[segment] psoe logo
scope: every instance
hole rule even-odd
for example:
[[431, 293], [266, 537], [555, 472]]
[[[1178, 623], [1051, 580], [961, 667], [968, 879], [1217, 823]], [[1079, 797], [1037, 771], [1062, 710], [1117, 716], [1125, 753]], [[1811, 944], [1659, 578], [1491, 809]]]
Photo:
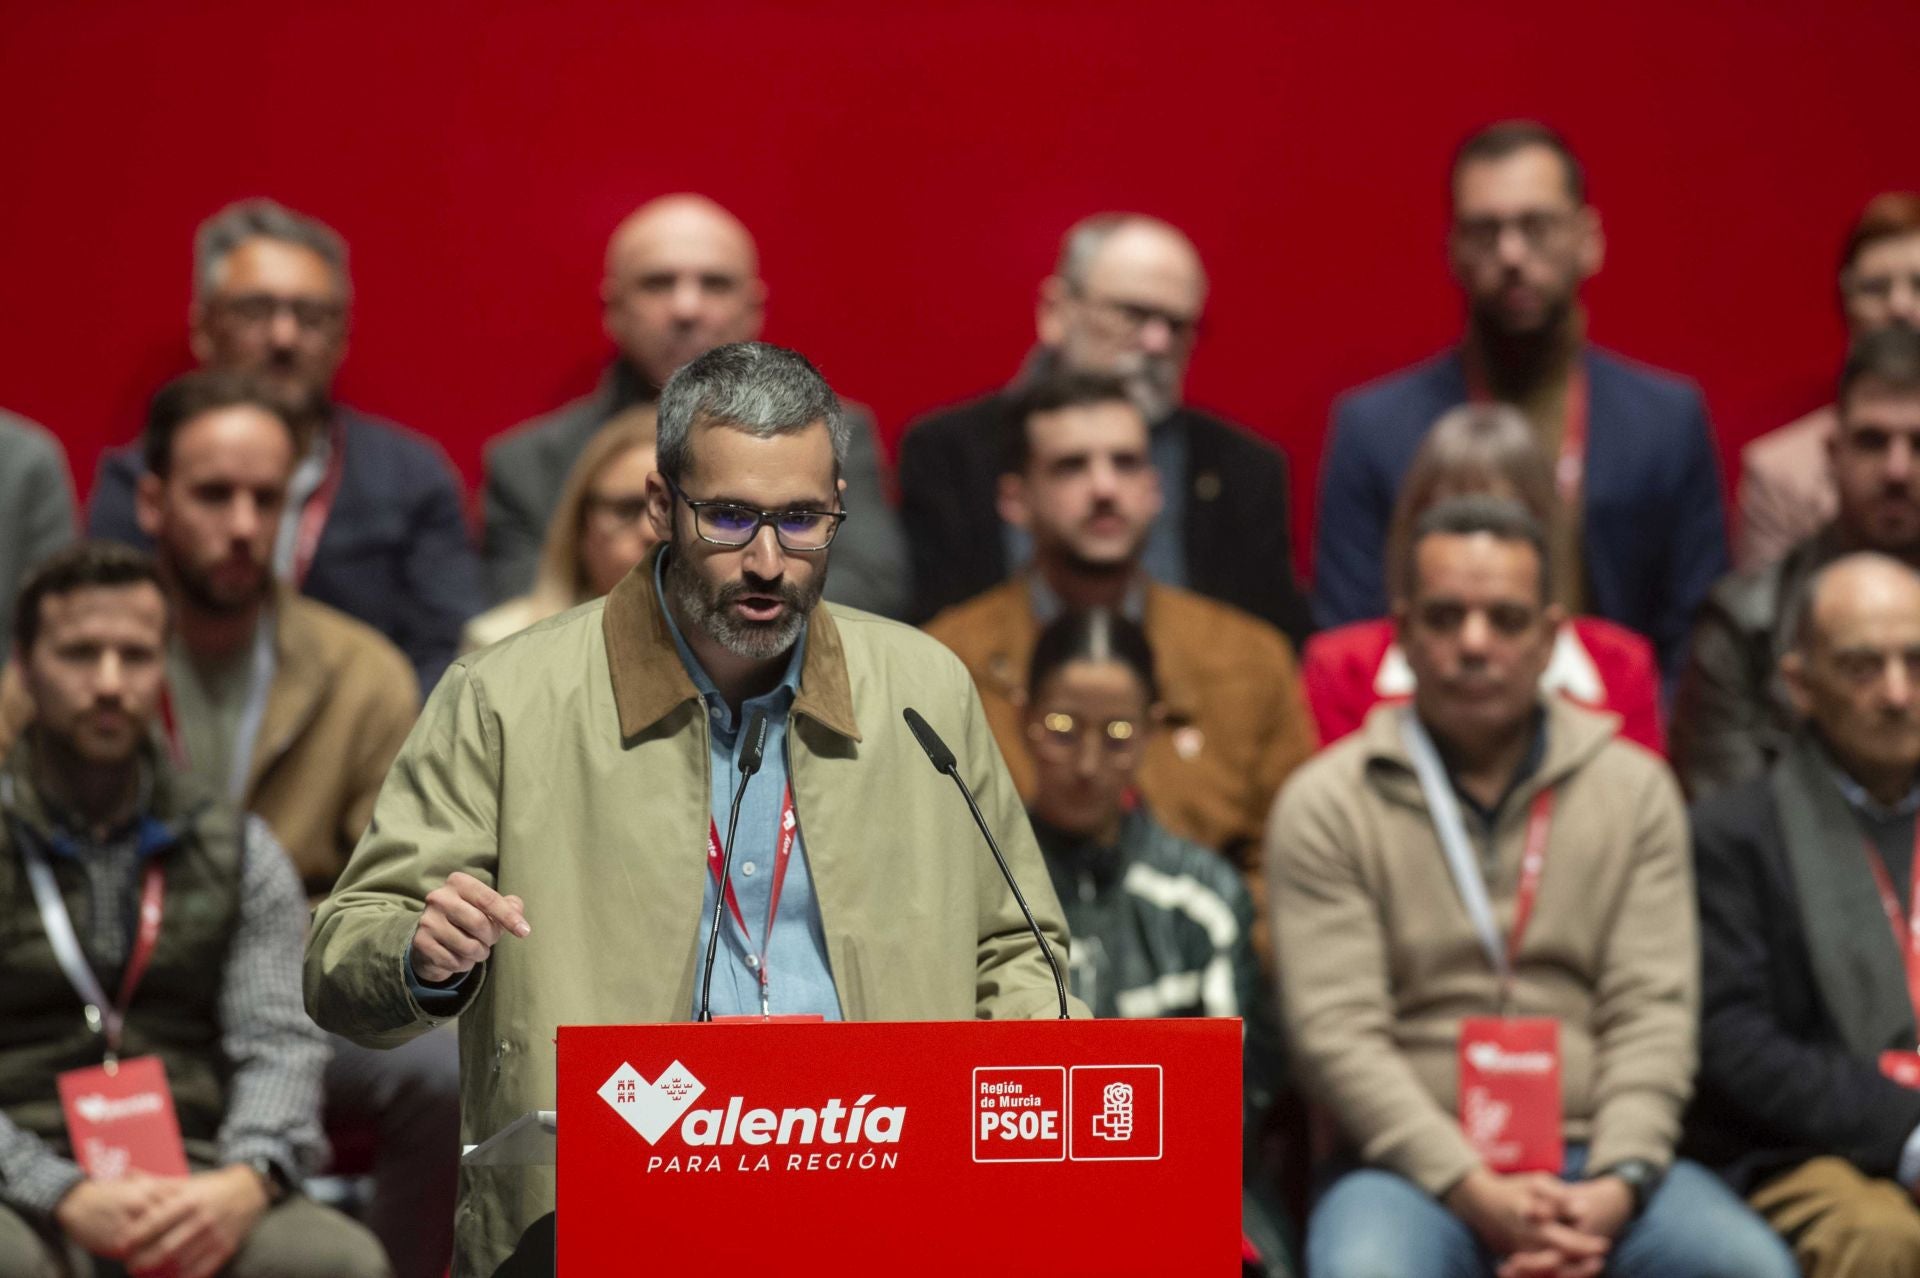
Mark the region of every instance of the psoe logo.
[[680, 1138], [687, 1146], [750, 1145], [805, 1145], [899, 1144], [907, 1106], [872, 1106], [873, 1094], [862, 1094], [850, 1109], [841, 1098], [831, 1098], [818, 1107], [746, 1108], [745, 1097], [731, 1096], [724, 1108], [692, 1108], [705, 1091], [704, 1086], [677, 1058], [651, 1083], [625, 1061], [604, 1083], [597, 1094], [653, 1146], [678, 1124]]
[[1552, 1053], [1540, 1051], [1509, 1051], [1497, 1044], [1489, 1042], [1477, 1042], [1468, 1046], [1466, 1053], [1468, 1059], [1475, 1069], [1484, 1074], [1513, 1074], [1544, 1075], [1552, 1070], [1554, 1062]]

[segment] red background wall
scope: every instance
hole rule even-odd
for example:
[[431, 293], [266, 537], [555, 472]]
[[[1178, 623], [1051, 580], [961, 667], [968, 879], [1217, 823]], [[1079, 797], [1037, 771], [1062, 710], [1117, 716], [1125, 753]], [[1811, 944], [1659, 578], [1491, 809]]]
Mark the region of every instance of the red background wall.
[[1834, 249], [1850, 216], [1876, 190], [1917, 186], [1912, 77], [1920, 8], [1907, 0], [1843, 3], [1379, 4], [824, 3], [34, 3], [2, 0], [0, 21], [0, 401], [62, 435], [85, 492], [100, 448], [132, 436], [151, 388], [187, 363], [183, 332], [193, 226], [226, 200], [264, 192], [330, 220], [352, 243], [358, 302], [344, 397], [434, 434], [471, 479], [486, 437], [589, 386], [604, 355], [594, 295], [605, 236], [623, 213], [655, 193], [696, 188], [731, 206], [759, 235], [771, 294], [768, 336], [811, 353], [840, 389], [875, 406], [890, 441], [913, 414], [1004, 380], [1030, 341], [1032, 293], [1069, 221], [1097, 208], [1143, 208], [1190, 230], [1216, 281], [1191, 397], [1266, 430], [1293, 455], [1300, 527], [1307, 527], [1328, 399], [1339, 390], [1438, 348], [1457, 330], [1458, 306], [1442, 262], [1445, 156], [1462, 133], [1493, 117], [1527, 113], [1556, 123], [1585, 155], [1611, 246], [1589, 295], [1597, 340], [1699, 379], [1727, 449], [1821, 401], [1842, 345], [1831, 292]]

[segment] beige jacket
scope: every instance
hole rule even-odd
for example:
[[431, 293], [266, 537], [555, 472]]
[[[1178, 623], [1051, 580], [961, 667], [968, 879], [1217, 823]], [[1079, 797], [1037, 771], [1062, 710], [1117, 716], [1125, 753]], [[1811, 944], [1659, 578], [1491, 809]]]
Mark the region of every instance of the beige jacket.
[[[554, 1107], [557, 1026], [687, 1020], [693, 1004], [709, 813], [708, 717], [665, 627], [648, 560], [609, 594], [451, 665], [381, 791], [373, 826], [314, 924], [306, 957], [307, 1006], [321, 1026], [376, 1047], [399, 1045], [437, 1023], [410, 995], [402, 965], [427, 893], [459, 869], [524, 900], [532, 935], [506, 939], [468, 985], [459, 1014], [464, 1140], [479, 1141], [529, 1109]], [[936, 643], [907, 627], [834, 605], [813, 613], [788, 741], [790, 781], [842, 1009], [849, 1020], [1044, 1018], [1056, 1015], [1056, 990], [1031, 935], [949, 779], [933, 770], [901, 719], [902, 707], [917, 707], [952, 748], [1062, 965], [1067, 933], [1038, 848], [963, 666]], [[551, 1172], [469, 1171], [456, 1217], [458, 1274], [492, 1273], [530, 1222], [554, 1208]]]
[[1838, 498], [1827, 445], [1838, 426], [1837, 409], [1829, 404], [1789, 424], [1760, 436], [1742, 448], [1738, 499], [1739, 527], [1735, 550], [1735, 569], [1746, 571], [1763, 567], [1783, 557], [1793, 546], [1822, 530], [1837, 512]]
[[[1283, 1010], [1305, 1083], [1365, 1163], [1396, 1171], [1438, 1196], [1479, 1164], [1457, 1122], [1457, 1036], [1462, 1017], [1498, 1014], [1496, 976], [1458, 895], [1399, 732], [1400, 706], [1382, 706], [1355, 732], [1301, 769], [1283, 792], [1270, 822], [1268, 855]], [[1519, 955], [1515, 1014], [1559, 1019], [1566, 1138], [1590, 1143], [1589, 1165], [1600, 1169], [1630, 1158], [1669, 1163], [1695, 1069], [1699, 962], [1686, 819], [1675, 781], [1657, 756], [1614, 737], [1614, 721], [1549, 697], [1545, 758], [1501, 809], [1496, 834], [1498, 874], [1490, 893], [1503, 935], [1510, 926], [1528, 807], [1541, 787], [1557, 787], [1540, 894]]]

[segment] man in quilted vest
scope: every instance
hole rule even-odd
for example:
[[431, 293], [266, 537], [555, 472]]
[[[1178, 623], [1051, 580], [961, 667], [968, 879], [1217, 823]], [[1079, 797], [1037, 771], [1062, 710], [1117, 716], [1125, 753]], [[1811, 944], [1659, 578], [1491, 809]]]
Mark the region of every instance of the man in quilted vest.
[[[152, 561], [125, 547], [87, 542], [52, 557], [25, 584], [15, 614], [14, 653], [37, 714], [0, 768], [0, 1128], [0, 1274], [88, 1274], [94, 1256], [139, 1273], [261, 1275], [387, 1275], [381, 1247], [363, 1228], [301, 1196], [301, 1179], [321, 1157], [320, 1084], [327, 1043], [301, 1010], [298, 968], [306, 921], [305, 899], [291, 865], [262, 820], [242, 816], [174, 771], [153, 747], [150, 733], [164, 672], [169, 609]], [[183, 1147], [164, 1130], [147, 1145], [115, 1146], [114, 1115], [81, 1092], [73, 1107], [96, 1133], [76, 1152], [58, 1081], [90, 1076], [89, 1088], [158, 1063]], [[184, 1153], [184, 1176], [160, 1164]]]

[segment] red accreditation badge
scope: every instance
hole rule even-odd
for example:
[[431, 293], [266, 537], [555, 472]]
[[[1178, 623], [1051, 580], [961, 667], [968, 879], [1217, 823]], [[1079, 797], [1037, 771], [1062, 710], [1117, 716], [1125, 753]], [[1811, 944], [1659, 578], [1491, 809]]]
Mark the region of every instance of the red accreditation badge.
[[1882, 1051], [1879, 1060], [1879, 1066], [1883, 1074], [1892, 1081], [1909, 1088], [1920, 1088], [1920, 1051]]
[[1509, 1018], [1477, 1017], [1461, 1021], [1458, 1092], [1461, 1126], [1472, 1146], [1490, 1169], [1501, 1174], [1528, 1171], [1561, 1172], [1564, 1163], [1560, 1047], [1557, 1021], [1550, 1018]]
[[114, 1181], [135, 1170], [157, 1176], [185, 1176], [189, 1173], [176, 1113], [161, 1059], [147, 1056], [120, 1061], [114, 1069], [99, 1067], [71, 1070], [57, 1076], [57, 1084], [75, 1159], [91, 1178]]

